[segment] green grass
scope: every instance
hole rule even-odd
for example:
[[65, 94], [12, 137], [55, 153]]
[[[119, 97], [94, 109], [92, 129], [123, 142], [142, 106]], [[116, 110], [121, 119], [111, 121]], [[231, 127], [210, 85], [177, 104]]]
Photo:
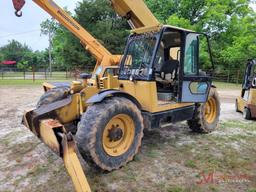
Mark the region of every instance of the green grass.
[[246, 130], [250, 130], [252, 131], [256, 130], [256, 124], [254, 123], [249, 122], [245, 123], [240, 121], [234, 120], [230, 121], [232, 120], [224, 122], [222, 124], [223, 128], [238, 127]]
[[[0, 71], [0, 80], [15, 80], [13, 79], [20, 80], [24, 80], [24, 72], [7, 72], [1, 73]], [[47, 77], [48, 79], [57, 80], [61, 79], [62, 80], [66, 79], [70, 77], [70, 73], [62, 72], [52, 72], [52, 75], [50, 79], [49, 77], [49, 73], [47, 73]], [[43, 72], [35, 72], [35, 79], [40, 80], [45, 79], [45, 73]], [[33, 76], [33, 72], [26, 72], [25, 75], [25, 80], [30, 80], [32, 81]]]
[[174, 186], [172, 186], [168, 188], [167, 191], [170, 192], [185, 192], [183, 191], [185, 190], [180, 187]]
[[248, 192], [256, 192], [256, 188], [252, 189], [249, 189]]
[[185, 160], [185, 166], [188, 167], [193, 168], [197, 168], [195, 161], [191, 160], [187, 160], [186, 162]]
[[213, 82], [214, 85], [219, 89], [236, 89], [240, 90], [242, 86], [241, 84], [228, 83], [224, 82]]
[[40, 85], [44, 82], [69, 82], [72, 80], [70, 79], [66, 79], [50, 80], [35, 80], [33, 83], [33, 80], [28, 80], [18, 79], [12, 80], [14, 79], [10, 80], [4, 79], [5, 80], [0, 80], [0, 86], [36, 86]]

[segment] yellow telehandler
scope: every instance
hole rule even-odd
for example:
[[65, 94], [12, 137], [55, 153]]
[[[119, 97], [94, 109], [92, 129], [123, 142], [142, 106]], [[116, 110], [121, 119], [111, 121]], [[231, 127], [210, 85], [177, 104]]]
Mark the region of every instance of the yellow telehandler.
[[[51, 0], [32, 0], [45, 10], [78, 37], [87, 50], [95, 57], [97, 61], [94, 72], [90, 75], [86, 74], [82, 75], [83, 82], [74, 81], [70, 86], [46, 83], [44, 87], [45, 93], [38, 102], [36, 109], [24, 113], [23, 123], [28, 128], [58, 154], [63, 157], [65, 165], [72, 179], [77, 191], [91, 191], [76, 154], [76, 144], [84, 160], [92, 162], [102, 169], [109, 171], [118, 169], [134, 158], [140, 147], [144, 129], [152, 129], [159, 128], [164, 124], [187, 121], [189, 127], [195, 132], [208, 133], [214, 131], [218, 126], [220, 110], [220, 103], [216, 87], [212, 84], [211, 77], [204, 72], [200, 63], [201, 41], [208, 42], [208, 51], [210, 62], [212, 60], [208, 37], [204, 34], [172, 26], [160, 24], [142, 0], [110, 0], [114, 9], [120, 16], [125, 17], [132, 28], [123, 56], [114, 56], [107, 50], [72, 18]], [[101, 75], [103, 68], [119, 64], [118, 75]], [[21, 15], [20, 11], [25, 1], [21, 0], [13, 0], [17, 16]]]
[[250, 59], [252, 60], [248, 60], [244, 76], [244, 80], [243, 82], [241, 94], [236, 100], [235, 106], [237, 112], [242, 112], [245, 119], [250, 120], [256, 118], [256, 59]]

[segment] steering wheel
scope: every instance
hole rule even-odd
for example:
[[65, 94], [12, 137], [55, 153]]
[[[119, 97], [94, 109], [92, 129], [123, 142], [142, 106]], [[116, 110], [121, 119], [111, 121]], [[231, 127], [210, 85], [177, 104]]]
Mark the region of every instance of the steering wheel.
[[256, 87], [256, 77], [253, 77], [252, 83], [252, 87]]

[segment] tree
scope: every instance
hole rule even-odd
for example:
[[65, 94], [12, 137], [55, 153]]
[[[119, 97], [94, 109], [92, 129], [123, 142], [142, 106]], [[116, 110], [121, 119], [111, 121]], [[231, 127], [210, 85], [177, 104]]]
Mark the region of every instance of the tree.
[[[112, 53], [115, 54], [122, 54], [128, 33], [127, 29], [129, 29], [127, 22], [116, 15], [109, 3], [105, 0], [91, 0], [89, 1], [83, 1], [79, 3], [75, 11], [75, 19]], [[67, 68], [70, 69], [80, 67], [78, 68], [83, 68], [92, 69], [95, 64], [95, 60], [91, 56], [84, 48], [80, 43], [79, 39], [78, 39], [70, 32], [59, 24], [53, 36], [53, 49], [54, 59], [56, 63], [63, 68]]]
[[0, 61], [1, 63], [4, 59], [4, 56], [0, 51]]
[[16, 61], [17, 65], [18, 68], [24, 70], [24, 69], [28, 69], [32, 62], [33, 53], [31, 49], [26, 45], [25, 44], [23, 45], [19, 42], [15, 40], [11, 40], [8, 44], [0, 48], [0, 51], [2, 56], [1, 60], [9, 60]]
[[47, 51], [37, 51], [33, 52], [27, 45], [23, 45], [19, 42], [15, 40], [11, 40], [6, 46], [0, 47], [0, 62], [4, 60], [12, 60], [17, 62], [17, 68], [23, 70], [31, 70], [32, 66], [33, 65], [34, 65], [38, 68], [45, 68], [48, 64], [48, 58]]
[[51, 20], [47, 19], [47, 20], [41, 23], [41, 33], [45, 35], [48, 35], [49, 43], [48, 53], [49, 59], [49, 64], [50, 76], [52, 76], [52, 66], [53, 62], [52, 57], [52, 41], [53, 35], [56, 31], [58, 26], [56, 22], [55, 22], [53, 18]]
[[163, 23], [167, 23], [169, 16], [174, 14], [177, 13], [178, 0], [146, 0], [146, 2], [149, 8], [159, 20], [160, 21]]
[[26, 45], [25, 44], [23, 45], [19, 42], [15, 40], [12, 40], [8, 42], [8, 44], [0, 48], [0, 51], [2, 55], [4, 61], [5, 60], [12, 60], [17, 62], [17, 63], [21, 61], [25, 53], [30, 52], [32, 52], [32, 50]]
[[[163, 23], [190, 29], [208, 34], [211, 42], [213, 55], [216, 66], [220, 69], [224, 69], [228, 66], [235, 68], [242, 67], [248, 58], [256, 57], [255, 45], [256, 39], [256, 13], [250, 7], [251, 0], [197, 0], [193, 1], [189, 0], [146, 0], [147, 4], [156, 17]], [[118, 17], [106, 0], [85, 0], [79, 3], [75, 11], [75, 19], [83, 26], [109, 50], [114, 54], [122, 54], [127, 36], [129, 27], [126, 21]], [[80, 43], [77, 38], [62, 26], [53, 23], [49, 25], [55, 29], [53, 41], [53, 55], [57, 66], [64, 69], [68, 68], [70, 69], [78, 67], [83, 68], [91, 68], [95, 65], [95, 61]], [[202, 47], [206, 49], [206, 42]], [[205, 52], [202, 58], [206, 58]]]
[[53, 36], [58, 28], [58, 23], [53, 19], [49, 20], [51, 19], [47, 19], [40, 24], [41, 29], [41, 33], [44, 35], [48, 35], [50, 32], [52, 37]]
[[[212, 49], [215, 63], [218, 68], [226, 69], [228, 65], [234, 68], [244, 67], [247, 60], [256, 56], [255, 45], [256, 39], [256, 35], [255, 31], [256, 27], [256, 13], [250, 8], [250, 4], [253, 1], [247, 0], [197, 0], [193, 1], [189, 0], [161, 0], [157, 1], [147, 0], [146, 1], [153, 12], [158, 18], [168, 24], [186, 28], [205, 33], [209, 35], [211, 39]], [[169, 15], [166, 10], [170, 10]], [[168, 15], [166, 20], [166, 14]]]

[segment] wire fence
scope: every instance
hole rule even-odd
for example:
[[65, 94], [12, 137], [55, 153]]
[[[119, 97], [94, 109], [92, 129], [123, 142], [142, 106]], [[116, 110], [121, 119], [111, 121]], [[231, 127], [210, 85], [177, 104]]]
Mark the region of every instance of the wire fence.
[[58, 80], [73, 79], [77, 79], [79, 76], [80, 72], [78, 71], [54, 71], [52, 72], [40, 70], [34, 71], [30, 71], [12, 70], [0, 70], [0, 79], [5, 80], [34, 80], [32, 81], [39, 80]]
[[218, 81], [223, 82], [232, 83], [241, 84], [243, 81], [244, 71], [243, 71], [240, 69], [228, 69], [226, 70], [218, 71], [214, 73], [213, 78], [214, 81]]
[[[0, 68], [0, 79], [4, 80], [8, 79], [19, 80], [57, 80], [74, 79], [78, 79], [80, 74], [80, 73], [84, 72], [82, 70], [64, 71], [53, 71], [51, 74], [49, 71], [45, 70], [39, 69], [35, 71], [30, 70], [22, 71], [17, 69], [7, 70], [1, 70]], [[215, 72], [213, 76], [213, 81], [215, 81], [240, 84], [243, 82], [243, 76], [244, 72], [239, 69], [230, 69], [228, 70], [223, 70]]]

